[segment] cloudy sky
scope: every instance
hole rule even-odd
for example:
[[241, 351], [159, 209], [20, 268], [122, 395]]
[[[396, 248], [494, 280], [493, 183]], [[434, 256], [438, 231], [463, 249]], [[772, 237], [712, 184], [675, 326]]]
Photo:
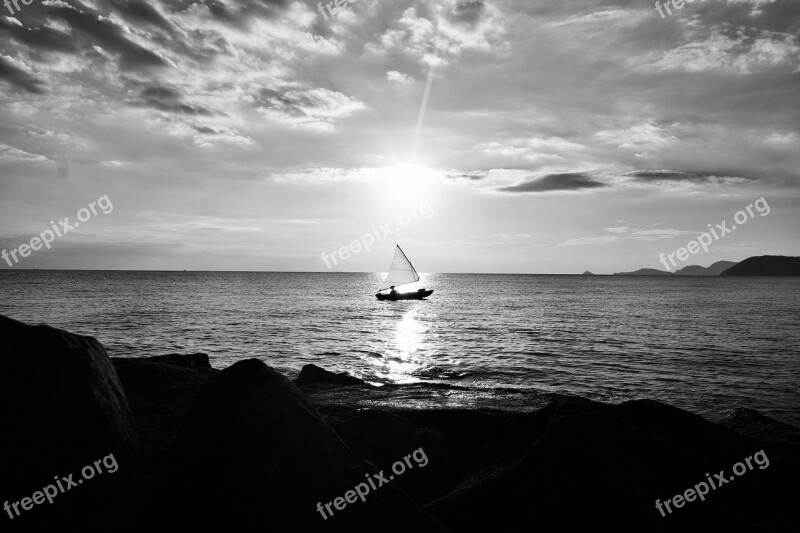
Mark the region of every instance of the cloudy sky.
[[344, 271], [385, 271], [398, 241], [422, 272], [606, 273], [660, 266], [658, 254], [674, 252], [704, 231], [763, 197], [769, 208], [679, 266], [768, 254], [800, 255], [800, 2], [793, 0], [699, 0], [662, 17], [648, 0], [341, 0], [329, 10], [310, 0], [34, 0], [30, 6], [0, 6], [0, 249], [13, 250], [66, 217], [73, 226], [79, 211], [105, 195], [110, 205], [53, 242], [51, 249], [34, 251], [12, 268], [55, 268], [328, 271], [322, 257], [370, 232], [378, 243], [331, 266]]

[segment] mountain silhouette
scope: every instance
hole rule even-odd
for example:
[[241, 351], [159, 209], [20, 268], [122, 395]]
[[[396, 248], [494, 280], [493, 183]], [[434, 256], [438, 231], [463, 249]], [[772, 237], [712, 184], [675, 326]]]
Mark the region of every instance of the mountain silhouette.
[[732, 261], [719, 261], [712, 264], [708, 267], [704, 267], [697, 265], [690, 265], [676, 271], [676, 275], [712, 275], [714, 276], [719, 275], [723, 272], [737, 265], [737, 263]]
[[738, 264], [731, 261], [719, 261], [712, 264], [708, 267], [704, 267], [697, 265], [690, 265], [673, 272], [662, 270], [649, 268], [645, 268], [632, 272], [615, 273], [614, 275], [633, 276], [673, 275], [688, 276], [717, 276]]
[[757, 256], [746, 259], [721, 273], [722, 276], [800, 276], [800, 257], [774, 256]]

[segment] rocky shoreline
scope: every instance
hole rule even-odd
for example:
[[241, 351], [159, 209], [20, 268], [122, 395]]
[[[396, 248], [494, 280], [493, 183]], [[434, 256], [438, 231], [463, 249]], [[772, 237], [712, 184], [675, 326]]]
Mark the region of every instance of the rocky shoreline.
[[[120, 470], [98, 476], [48, 502], [2, 512], [8, 531], [41, 531], [46, 527], [74, 526], [89, 531], [127, 531], [181, 529], [252, 531], [546, 531], [607, 528], [629, 531], [683, 531], [687, 530], [774, 531], [796, 530], [800, 523], [794, 508], [800, 464], [800, 431], [750, 410], [739, 409], [718, 423], [656, 401], [640, 400], [611, 405], [574, 397], [551, 397], [512, 409], [413, 408], [407, 387], [373, 387], [355, 378], [309, 365], [292, 381], [257, 359], [243, 360], [223, 370], [212, 369], [205, 354], [174, 355], [137, 359], [109, 358], [99, 341], [45, 326], [29, 326], [0, 315], [0, 408], [4, 431], [0, 446], [1, 502], [22, 502], [58, 477], [76, 471], [113, 452]], [[663, 516], [656, 506], [722, 470], [730, 477], [733, 467], [762, 450], [770, 465], [751, 468], [700, 500], [686, 501]], [[409, 470], [354, 501], [341, 499], [349, 490], [386, 473], [405, 458]], [[422, 449], [427, 462], [414, 468], [409, 455]], [[335, 509], [335, 513], [318, 512], [318, 504]]]

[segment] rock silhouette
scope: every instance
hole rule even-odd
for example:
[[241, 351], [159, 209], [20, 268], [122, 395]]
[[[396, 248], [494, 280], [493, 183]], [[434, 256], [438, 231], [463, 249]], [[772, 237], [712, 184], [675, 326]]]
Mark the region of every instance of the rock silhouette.
[[[132, 489], [130, 481], [135, 469], [136, 437], [133, 418], [117, 374], [102, 345], [93, 338], [73, 334], [44, 325], [30, 326], [0, 315], [0, 418], [2, 425], [0, 444], [0, 501], [18, 502], [57, 481], [53, 478], [72, 475], [81, 485], [59, 493], [50, 504], [47, 500], [11, 519], [3, 510], [7, 526], [36, 529], [51, 527], [95, 528], [115, 531], [122, 527], [126, 519]], [[97, 474], [83, 483], [81, 469], [112, 454], [119, 468], [113, 473]]]
[[439, 531], [438, 525], [428, 516], [395, 484], [384, 487], [326, 519], [315, 509], [318, 502], [327, 503], [364, 481], [366, 475], [375, 472], [374, 466], [358, 461], [350, 449], [324, 421], [304, 394], [285, 377], [255, 358], [238, 362], [207, 381], [188, 413], [170, 454], [167, 475], [168, 492], [181, 496], [175, 500], [178, 520], [185, 525], [185, 515], [194, 516], [197, 509], [205, 510], [197, 526], [236, 524], [278, 531], [298, 530], [303, 531], [350, 530], [354, 527], [370, 530], [375, 529]]
[[[792, 505], [792, 481], [800, 472], [798, 446], [744, 438], [692, 414], [655, 401], [634, 401], [615, 406], [579, 399], [559, 401], [539, 411], [522, 416], [498, 433], [474, 458], [458, 486], [451, 493], [425, 508], [454, 531], [518, 530], [518, 525], [531, 521], [544, 530], [591, 530], [601, 525], [624, 531], [685, 531], [689, 530], [778, 531], [799, 521]], [[733, 465], [764, 449], [770, 463], [766, 469], [757, 468], [707, 494], [705, 501], [684, 502], [683, 507], [661, 516], [654, 503], [667, 500], [724, 469], [731, 477]]]
[[[199, 530], [456, 532], [542, 530], [684, 531], [688, 530], [789, 531], [800, 528], [794, 508], [800, 464], [799, 430], [748, 409], [737, 409], [718, 424], [656, 401], [640, 400], [614, 405], [561, 396], [542, 408], [528, 412], [475, 409], [410, 408], [401, 406], [409, 395], [420, 394], [418, 386], [373, 387], [351, 377], [315, 367], [305, 371], [304, 391], [260, 360], [243, 360], [222, 371], [213, 369], [204, 354], [109, 360], [98, 341], [45, 326], [29, 326], [0, 316], [0, 412], [3, 416], [1, 497], [14, 503], [45, 486], [54, 475], [75, 472], [113, 451], [119, 462], [118, 472], [95, 477], [50, 504], [38, 505], [5, 523], [22, 531], [67, 526], [87, 531]], [[767, 468], [756, 467], [697, 500], [662, 517], [656, 506], [722, 470], [730, 477], [734, 465], [762, 450], [770, 461]], [[331, 502], [382, 470], [389, 476], [392, 464], [422, 447], [429, 463], [409, 471], [323, 519], [315, 505]], [[358, 406], [370, 390], [387, 405]]]

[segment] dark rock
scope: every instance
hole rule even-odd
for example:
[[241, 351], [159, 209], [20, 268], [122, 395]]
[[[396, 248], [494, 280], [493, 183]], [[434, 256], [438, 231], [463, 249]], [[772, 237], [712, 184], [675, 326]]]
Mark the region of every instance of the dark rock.
[[[438, 431], [428, 428], [421, 428], [414, 435], [412, 448], [414, 451], [423, 450], [427, 463], [422, 469], [416, 463], [414, 469], [400, 478], [400, 484], [418, 503], [423, 504], [430, 502], [444, 495], [454, 487], [458, 480], [458, 476], [453, 464], [445, 438]], [[396, 460], [400, 459], [399, 455]]]
[[202, 358], [194, 355], [141, 358], [112, 358], [135, 420], [138, 433], [142, 463], [141, 477], [145, 487], [143, 495], [153, 494], [169, 448], [177, 435], [189, 408], [204, 384], [219, 371], [202, 364]]
[[[518, 524], [533, 523], [542, 530], [684, 531], [688, 530], [777, 531], [799, 524], [791, 502], [797, 493], [792, 481], [800, 472], [800, 448], [743, 438], [695, 415], [656, 402], [637, 401], [615, 406], [582, 400], [557, 401], [539, 411], [521, 417], [497, 434], [490, 444], [478, 453], [458, 487], [445, 497], [425, 507], [452, 531], [519, 530]], [[730, 478], [733, 466], [763, 449], [771, 464], [763, 469], [757, 467], [707, 495], [704, 501], [686, 502], [663, 518], [654, 504], [682, 493], [722, 470]]]
[[522, 415], [513, 412], [486, 410], [460, 409], [405, 409], [392, 411], [411, 421], [417, 428], [431, 428], [444, 437], [453, 469], [460, 477], [474, 457], [496, 434], [514, 420], [518, 419]]
[[302, 369], [299, 375], [294, 381], [297, 386], [301, 387], [305, 387], [324, 384], [341, 385], [345, 386], [350, 385], [366, 385], [364, 381], [344, 373], [334, 373], [326, 370], [313, 364], [307, 364]]
[[[220, 371], [211, 368], [193, 364], [175, 364], [169, 360], [158, 357], [150, 358], [111, 358], [124, 389], [139, 429], [142, 440], [147, 440], [147, 434], [153, 433], [170, 441], [175, 437], [189, 407], [205, 383]], [[166, 451], [169, 443], [161, 450]]]
[[369, 409], [360, 409], [349, 413], [345, 416], [339, 415], [338, 419], [328, 418], [327, 422], [351, 449], [356, 456], [361, 459], [367, 459], [378, 465], [394, 461], [403, 451], [409, 447], [416, 428], [411, 422], [401, 416], [383, 410]]
[[[717, 424], [660, 402], [642, 400], [613, 406], [576, 398], [563, 398], [529, 414], [494, 410], [397, 408], [420, 396], [413, 388], [373, 387], [357, 379], [309, 365], [297, 381], [308, 386], [321, 406], [315, 407], [293, 383], [257, 360], [242, 361], [223, 371], [211, 369], [204, 353], [109, 361], [98, 341], [42, 326], [31, 327], [0, 316], [0, 415], [4, 422], [0, 448], [0, 501], [17, 502], [48, 485], [55, 475], [80, 474], [81, 468], [113, 453], [120, 470], [97, 476], [55, 499], [54, 505], [38, 505], [10, 522], [12, 529], [43, 531], [57, 525], [91, 531], [191, 530], [276, 531], [443, 531], [435, 517], [454, 531], [586, 530], [643, 531], [800, 531], [795, 507], [800, 461], [798, 430], [747, 409], [738, 409]], [[662, 518], [656, 506], [722, 471], [730, 478], [735, 465], [762, 452], [770, 465], [756, 465], [720, 488]], [[324, 520], [315, 506], [334, 501], [381, 471], [389, 478], [393, 464], [410, 456], [413, 467]], [[395, 405], [389, 409], [353, 409], [370, 391], [375, 405]], [[131, 410], [143, 444], [137, 460]], [[415, 455], [424, 451], [425, 467]]]
[[367, 460], [388, 472], [394, 463], [416, 452], [421, 459], [409, 458], [411, 466], [402, 476], [396, 476], [397, 483], [419, 503], [426, 503], [444, 495], [452, 488], [457, 480], [445, 439], [439, 432], [428, 428], [418, 430], [411, 422], [399, 415], [382, 410], [368, 409], [360, 409], [336, 420], [328, 419], [329, 424], [351, 449], [358, 458]]
[[440, 527], [394, 482], [370, 494], [364, 502], [358, 500], [324, 520], [316, 508], [317, 502], [330, 502], [366, 479], [366, 475], [375, 472], [374, 467], [357, 461], [350, 449], [322, 419], [303, 393], [286, 378], [256, 359], [238, 362], [209, 380], [190, 409], [171, 452], [165, 488], [172, 501], [173, 523], [185, 528], [199, 527], [256, 528], [268, 531], [333, 531], [402, 530], [439, 531]]
[[189, 368], [208, 369], [212, 368], [210, 364], [208, 355], [204, 353], [196, 353], [192, 354], [170, 354], [159, 356], [154, 356], [146, 358], [146, 360], [157, 362], [161, 362]]
[[773, 419], [760, 413], [756, 410], [744, 408], [737, 408], [719, 421], [719, 424], [741, 435], [753, 438], [771, 440], [783, 440], [797, 444], [800, 444], [800, 431], [795, 427]]
[[[102, 345], [95, 338], [76, 335], [44, 325], [32, 326], [0, 316], [0, 419], [3, 425], [0, 446], [0, 501], [17, 502], [55, 482], [55, 476], [64, 477], [72, 473], [74, 481], [81, 480], [81, 484], [53, 498], [53, 503], [36, 505], [13, 519], [9, 527], [40, 528], [58, 525], [74, 529], [117, 531], [126, 521], [131, 490], [131, 477], [135, 472], [136, 438], [132, 416], [119, 379]], [[81, 470], [99, 460], [102, 473], [83, 480]]]

